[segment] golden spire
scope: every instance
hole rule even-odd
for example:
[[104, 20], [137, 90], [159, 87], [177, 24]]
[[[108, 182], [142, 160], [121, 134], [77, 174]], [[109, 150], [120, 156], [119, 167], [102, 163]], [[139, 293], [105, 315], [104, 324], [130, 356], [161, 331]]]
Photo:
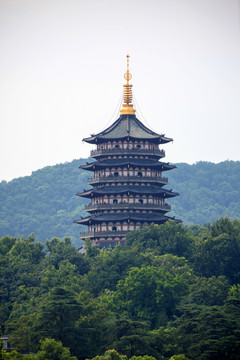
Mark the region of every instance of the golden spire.
[[127, 82], [124, 86], [123, 84], [124, 89], [123, 100], [122, 110], [121, 108], [120, 113], [121, 115], [126, 114], [131, 114], [135, 115], [135, 109], [133, 108], [132, 99], [132, 86], [133, 85], [129, 84], [129, 80], [131, 80], [132, 76], [129, 71], [129, 60], [130, 56], [128, 54], [127, 57], [127, 71], [124, 75], [125, 80], [127, 80]]

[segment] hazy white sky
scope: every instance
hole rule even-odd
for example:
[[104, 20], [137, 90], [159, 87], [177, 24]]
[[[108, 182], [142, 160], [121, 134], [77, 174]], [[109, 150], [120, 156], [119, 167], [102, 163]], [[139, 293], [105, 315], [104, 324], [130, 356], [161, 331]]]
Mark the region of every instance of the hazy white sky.
[[239, 102], [240, 80], [240, 59], [239, 0], [40, 0], [0, 0], [0, 130], [1, 134], [0, 151], [0, 180], [10, 180], [18, 176], [30, 175], [32, 171], [46, 166], [88, 156], [92, 147], [82, 143], [82, 138], [99, 131], [118, 118], [118, 112], [113, 116], [122, 93], [123, 75], [126, 69], [126, 53], [130, 54], [130, 67], [134, 94], [141, 111], [138, 115], [139, 119], [156, 131], [174, 139], [174, 143], [165, 145], [166, 161], [194, 163], [201, 160], [217, 162], [225, 160], [240, 160], [240, 107]]

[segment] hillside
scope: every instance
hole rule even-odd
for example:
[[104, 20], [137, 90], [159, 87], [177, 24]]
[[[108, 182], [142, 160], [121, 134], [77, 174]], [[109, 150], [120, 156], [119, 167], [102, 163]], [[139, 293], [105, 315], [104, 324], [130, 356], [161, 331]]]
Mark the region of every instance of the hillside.
[[[29, 176], [16, 179], [10, 182], [0, 182], [0, 236], [7, 235], [13, 236], [20, 235], [28, 235], [34, 232], [38, 241], [42, 242], [55, 236], [62, 238], [70, 235], [74, 244], [79, 244], [79, 233], [84, 227], [73, 224], [73, 220], [84, 215], [84, 206], [88, 201], [74, 195], [87, 187], [87, 178], [91, 175], [86, 171], [79, 170], [79, 165], [85, 163], [87, 159], [78, 159], [71, 162], [47, 167], [34, 172]], [[169, 179], [168, 188], [180, 193], [180, 197], [170, 200], [172, 207], [171, 215], [181, 219], [184, 224], [203, 224], [214, 221], [223, 216], [227, 216], [231, 219], [240, 219], [240, 162], [225, 161], [218, 164], [206, 162], [199, 162], [193, 165], [182, 163], [177, 164], [177, 169], [166, 173]]]

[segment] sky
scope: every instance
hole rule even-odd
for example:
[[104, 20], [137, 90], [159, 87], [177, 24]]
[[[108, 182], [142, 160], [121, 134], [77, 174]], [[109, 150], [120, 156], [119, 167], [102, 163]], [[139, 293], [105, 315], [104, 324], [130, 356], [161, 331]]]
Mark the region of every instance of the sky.
[[165, 161], [173, 163], [183, 162], [191, 164], [200, 161], [220, 162], [227, 160], [240, 160], [240, 20], [240, 0], [234, 0], [0, 0], [0, 180], [10, 181], [15, 178], [28, 175], [33, 171], [48, 166], [88, 157], [93, 146], [82, 142], [83, 138], [103, 130], [118, 118], [126, 68], [126, 55], [129, 54], [135, 106], [139, 120], [155, 131], [175, 140], [163, 146], [166, 153]]

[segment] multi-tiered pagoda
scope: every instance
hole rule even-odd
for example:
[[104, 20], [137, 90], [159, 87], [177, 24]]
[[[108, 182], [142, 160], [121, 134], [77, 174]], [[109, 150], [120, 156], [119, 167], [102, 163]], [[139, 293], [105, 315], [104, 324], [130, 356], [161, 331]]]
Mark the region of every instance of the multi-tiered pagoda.
[[95, 243], [100, 244], [100, 247], [110, 245], [112, 246], [119, 242], [124, 242], [128, 232], [153, 223], [161, 224], [172, 218], [166, 215], [172, 208], [166, 203], [166, 199], [179, 195], [163, 187], [168, 184], [168, 180], [162, 173], [176, 167], [160, 160], [165, 157], [165, 151], [158, 147], [173, 140], [150, 130], [137, 119], [132, 102], [132, 86], [129, 82], [132, 76], [129, 72], [129, 56], [127, 56], [127, 71], [125, 75], [126, 83], [124, 87], [123, 103], [119, 118], [108, 128], [97, 134], [83, 140], [88, 143], [96, 145], [96, 149], [91, 152], [91, 156], [95, 161], [80, 167], [91, 172], [93, 175], [88, 181], [92, 188], [76, 195], [90, 199], [90, 203], [85, 208], [90, 215], [74, 222], [88, 226], [88, 232], [79, 234], [82, 239], [89, 238]]

